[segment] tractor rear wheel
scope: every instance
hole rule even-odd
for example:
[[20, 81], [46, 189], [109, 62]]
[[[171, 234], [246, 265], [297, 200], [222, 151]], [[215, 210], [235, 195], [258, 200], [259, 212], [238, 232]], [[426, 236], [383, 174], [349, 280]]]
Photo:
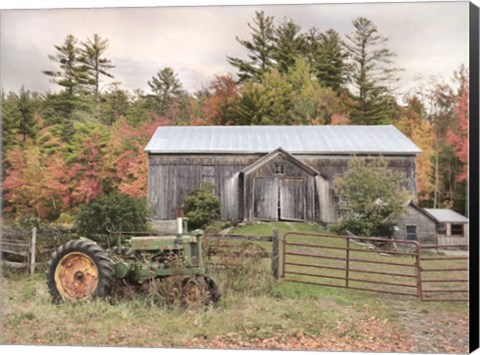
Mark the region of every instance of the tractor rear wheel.
[[182, 282], [181, 302], [184, 307], [195, 307], [200, 306], [205, 304], [208, 297], [207, 286], [203, 278], [197, 277], [185, 277]]
[[60, 246], [52, 255], [48, 263], [47, 272], [47, 281], [48, 289], [54, 301], [78, 302], [100, 297], [105, 297], [109, 295], [111, 290], [114, 274], [112, 263], [103, 249], [96, 243], [90, 240], [84, 239], [79, 239], [70, 241]]

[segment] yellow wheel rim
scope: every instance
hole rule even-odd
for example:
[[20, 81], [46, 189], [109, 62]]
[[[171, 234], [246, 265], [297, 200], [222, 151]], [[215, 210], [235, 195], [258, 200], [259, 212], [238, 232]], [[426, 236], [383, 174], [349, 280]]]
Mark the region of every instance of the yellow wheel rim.
[[185, 303], [185, 305], [190, 306], [198, 304], [202, 302], [204, 298], [205, 294], [204, 289], [203, 291], [202, 286], [193, 280], [189, 280], [183, 288], [183, 299]]
[[65, 255], [59, 262], [55, 270], [55, 281], [57, 289], [64, 300], [75, 301], [88, 299], [96, 290], [98, 283], [98, 268], [92, 259], [86, 254], [79, 252], [73, 252]]

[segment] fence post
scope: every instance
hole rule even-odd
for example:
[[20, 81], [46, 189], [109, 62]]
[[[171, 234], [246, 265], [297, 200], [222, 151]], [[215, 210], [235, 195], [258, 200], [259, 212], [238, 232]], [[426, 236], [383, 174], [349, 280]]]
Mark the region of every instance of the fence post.
[[272, 247], [271, 266], [272, 272], [275, 280], [279, 280], [279, 264], [280, 260], [279, 256], [280, 250], [280, 241], [279, 232], [277, 229], [273, 229]]
[[345, 287], [348, 288], [349, 288], [349, 280], [350, 262], [350, 235], [348, 235], [346, 241], [346, 273], [345, 277], [346, 279], [346, 283]]
[[422, 285], [422, 275], [421, 258], [421, 254], [420, 245], [417, 243], [415, 244], [416, 248], [416, 258], [415, 263], [416, 267], [416, 271], [417, 281], [416, 279], [417, 285], [417, 294], [418, 298], [422, 301], [424, 300]]
[[35, 227], [32, 228], [32, 233], [30, 247], [30, 259], [29, 257], [30, 263], [30, 275], [33, 275], [35, 272], [35, 268], [36, 250], [36, 246], [37, 228]]

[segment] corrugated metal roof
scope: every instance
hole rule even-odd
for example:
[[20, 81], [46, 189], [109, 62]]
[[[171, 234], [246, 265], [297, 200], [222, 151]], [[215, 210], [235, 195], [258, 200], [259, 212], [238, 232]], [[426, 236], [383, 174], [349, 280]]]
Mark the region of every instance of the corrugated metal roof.
[[467, 218], [460, 214], [450, 209], [433, 209], [425, 208], [425, 212], [426, 211], [433, 216], [440, 222], [444, 223], [447, 222], [451, 222], [456, 223], [454, 222], [463, 223], [468, 222], [468, 218]]
[[387, 126], [164, 126], [158, 127], [145, 149], [148, 153], [268, 153], [280, 147], [293, 154], [305, 153], [340, 154], [338, 153], [351, 154], [357, 153], [364, 154], [407, 154], [412, 155], [422, 152], [419, 148], [403, 134], [391, 124]]

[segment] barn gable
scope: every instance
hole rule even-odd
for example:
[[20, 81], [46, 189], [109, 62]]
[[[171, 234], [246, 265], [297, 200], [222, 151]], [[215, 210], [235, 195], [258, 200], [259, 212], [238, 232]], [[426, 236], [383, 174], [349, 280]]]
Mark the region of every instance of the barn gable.
[[294, 165], [300, 169], [313, 176], [320, 174], [311, 167], [299, 160], [291, 154], [285, 150], [280, 147], [270, 153], [261, 158], [241, 171], [242, 174], [247, 175], [273, 161], [281, 159], [289, 162]]

